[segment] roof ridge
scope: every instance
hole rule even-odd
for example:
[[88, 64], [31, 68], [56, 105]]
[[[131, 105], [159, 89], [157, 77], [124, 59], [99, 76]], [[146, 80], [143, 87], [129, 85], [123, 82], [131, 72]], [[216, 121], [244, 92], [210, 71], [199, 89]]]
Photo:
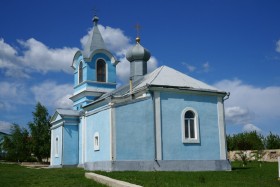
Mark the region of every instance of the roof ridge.
[[162, 70], [165, 66], [161, 66], [158, 72], [154, 78], [150, 81], [150, 84], [152, 84], [152, 83], [158, 76]]

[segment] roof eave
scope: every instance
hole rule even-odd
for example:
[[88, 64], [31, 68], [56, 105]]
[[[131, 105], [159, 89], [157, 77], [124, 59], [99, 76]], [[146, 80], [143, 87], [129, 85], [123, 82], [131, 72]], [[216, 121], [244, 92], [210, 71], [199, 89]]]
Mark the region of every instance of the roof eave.
[[188, 87], [180, 87], [176, 86], [162, 85], [148, 85], [149, 90], [150, 89], [157, 88], [169, 88], [181, 90], [192, 91], [210, 93], [219, 94], [217, 95], [222, 95], [226, 96], [227, 94], [227, 92], [223, 91], [216, 90], [204, 89], [199, 89]]

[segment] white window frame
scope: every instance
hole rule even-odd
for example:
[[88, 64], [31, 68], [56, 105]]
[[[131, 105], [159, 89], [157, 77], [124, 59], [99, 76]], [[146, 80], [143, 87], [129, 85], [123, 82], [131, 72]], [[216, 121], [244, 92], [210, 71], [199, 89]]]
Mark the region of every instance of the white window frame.
[[56, 158], [59, 157], [59, 136], [56, 136], [55, 141], [55, 156]]
[[[190, 107], [185, 108], [182, 112], [181, 117], [181, 122], [182, 130], [181, 128], [182, 134], [182, 143], [200, 143], [200, 139], [199, 126], [199, 117], [197, 111]], [[185, 126], [186, 128], [185, 121], [185, 115], [187, 111], [189, 111], [193, 112], [195, 116], [194, 119], [194, 125], [195, 137], [193, 138], [186, 138], [185, 133]]]
[[100, 149], [100, 139], [99, 132], [95, 132], [94, 135], [93, 144], [94, 142], [94, 149], [95, 151], [99, 151]]

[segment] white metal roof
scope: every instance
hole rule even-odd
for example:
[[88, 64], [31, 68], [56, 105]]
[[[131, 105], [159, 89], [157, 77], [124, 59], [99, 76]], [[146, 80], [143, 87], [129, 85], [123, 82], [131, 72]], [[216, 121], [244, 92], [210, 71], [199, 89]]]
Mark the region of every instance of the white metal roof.
[[202, 90], [207, 91], [207, 90], [211, 91], [215, 91], [222, 92], [216, 88], [198, 80], [191, 77], [178, 71], [167, 66], [161, 66], [149, 74], [145, 75], [143, 81], [134, 88], [135, 90], [142, 89], [140, 88], [147, 85], [156, 86], [161, 86], [187, 88], [198, 90]]

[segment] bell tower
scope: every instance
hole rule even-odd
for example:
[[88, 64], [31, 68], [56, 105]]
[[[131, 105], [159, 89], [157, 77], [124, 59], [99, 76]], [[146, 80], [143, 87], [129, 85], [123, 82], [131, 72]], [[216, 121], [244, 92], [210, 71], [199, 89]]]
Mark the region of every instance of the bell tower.
[[104, 41], [100, 32], [98, 28], [98, 24], [99, 18], [95, 15], [92, 21], [93, 21], [93, 30], [91, 34], [83, 51], [80, 50], [75, 53], [72, 64], [72, 68], [74, 69], [74, 94], [70, 98], [73, 102], [73, 110], [82, 110], [82, 107], [95, 100], [105, 93], [112, 91], [116, 88], [116, 66], [118, 62], [111, 52], [107, 50]]

